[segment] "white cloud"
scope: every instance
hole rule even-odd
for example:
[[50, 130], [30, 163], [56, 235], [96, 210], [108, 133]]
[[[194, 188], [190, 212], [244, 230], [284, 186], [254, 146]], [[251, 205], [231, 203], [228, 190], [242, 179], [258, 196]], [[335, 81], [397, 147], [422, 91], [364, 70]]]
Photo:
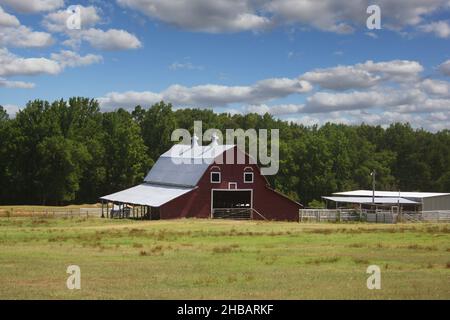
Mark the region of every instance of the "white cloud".
[[0, 47], [0, 76], [4, 77], [20, 75], [52, 74], [53, 75], [58, 74], [62, 69], [60, 65], [56, 62], [52, 60], [44, 58], [25, 58], [19, 57], [11, 53], [5, 48], [1, 49]]
[[133, 35], [124, 30], [110, 29], [106, 31], [91, 28], [85, 31], [81, 32], [83, 40], [87, 41], [90, 45], [97, 49], [112, 50], [134, 49], [139, 48], [142, 46], [141, 42]]
[[[206, 107], [210, 106], [214, 107], [223, 106], [227, 106], [234, 103], [256, 104], [261, 102], [283, 97], [294, 94], [303, 93], [310, 91], [312, 87], [308, 82], [299, 79], [279, 78], [271, 78], [256, 82], [255, 84], [248, 86], [230, 86], [210, 84], [188, 87], [176, 84], [171, 86], [159, 93], [147, 91], [141, 92], [134, 92], [134, 91], [122, 93], [113, 92], [108, 94], [104, 97], [99, 98], [100, 103], [104, 108], [125, 107], [131, 108], [138, 104], [144, 105], [153, 103], [161, 100], [165, 100], [177, 105], [187, 106]], [[139, 97], [143, 97], [143, 101], [139, 103]]]
[[101, 106], [106, 109], [118, 107], [133, 108], [138, 105], [145, 106], [151, 105], [158, 102], [162, 100], [162, 96], [156, 93], [150, 92], [144, 92], [128, 91], [123, 93], [113, 92], [109, 93], [102, 97], [97, 99]]
[[380, 81], [380, 77], [372, 74], [365, 70], [359, 69], [352, 66], [339, 66], [334, 68], [322, 69], [318, 69], [305, 73], [300, 77], [314, 84], [318, 84], [323, 88], [335, 90], [346, 90], [350, 88], [368, 88], [374, 86]]
[[[299, 25], [306, 28], [311, 27], [319, 30], [343, 34], [352, 32], [356, 29], [366, 29], [367, 7], [374, 3], [369, 0], [355, 0], [349, 5], [340, 0], [218, 0], [214, 1], [206, 0], [179, 0], [175, 1], [157, 0], [116, 0], [119, 5], [137, 10], [152, 18], [189, 30], [205, 32], [222, 32], [257, 31], [276, 25]], [[448, 0], [378, 0], [376, 4], [380, 6], [382, 14], [382, 27], [400, 31], [411, 26], [418, 26], [435, 13], [449, 9]]]
[[[89, 54], [85, 56], [81, 56], [75, 52], [64, 50], [58, 53], [53, 53], [50, 59], [42, 57], [38, 58], [24, 58], [13, 54], [5, 48], [0, 48], [0, 77], [10, 77], [23, 75], [30, 76], [44, 74], [56, 75], [63, 71], [67, 67], [74, 67], [88, 65], [102, 61], [102, 57], [97, 55]], [[6, 79], [0, 79], [4, 81], [4, 87], [12, 88], [13, 87], [32, 87], [33, 84], [15, 81], [10, 81]]]
[[432, 22], [428, 24], [421, 25], [418, 30], [420, 30], [427, 33], [434, 33], [437, 37], [442, 38], [446, 38], [450, 37], [450, 25], [448, 21], [435, 21], [437, 22]]
[[304, 111], [313, 113], [346, 110], [360, 110], [372, 108], [385, 108], [397, 106], [409, 105], [421, 102], [425, 100], [425, 94], [419, 90], [389, 90], [387, 87], [382, 90], [372, 91], [356, 91], [345, 93], [338, 93], [318, 92], [307, 98]]
[[13, 15], [9, 14], [3, 10], [3, 9], [0, 5], [0, 27], [16, 27], [20, 25], [20, 23], [18, 19]]
[[102, 56], [98, 55], [90, 54], [83, 56], [81, 56], [77, 53], [72, 51], [66, 50], [61, 50], [60, 53], [55, 53], [51, 54], [51, 58], [59, 63], [62, 68], [69, 67], [73, 67], [84, 66], [92, 64], [101, 62], [103, 60]]
[[6, 13], [0, 6], [0, 46], [7, 47], [44, 47], [53, 44], [53, 40], [51, 35], [49, 33], [33, 31], [31, 28], [21, 25], [19, 20], [13, 15]]
[[364, 63], [355, 65], [355, 67], [372, 73], [380, 73], [386, 78], [390, 80], [394, 80], [400, 82], [412, 80], [415, 80], [419, 74], [423, 71], [423, 67], [420, 63], [416, 61], [404, 60], [395, 60], [380, 62], [374, 62], [370, 60]]
[[450, 76], [450, 60], [448, 60], [439, 65], [439, 67], [438, 67], [440, 72], [446, 75]]
[[205, 0], [198, 0], [194, 1], [184, 0], [171, 1], [163, 0], [117, 0], [119, 5], [137, 10], [149, 16], [184, 29], [213, 33], [222, 32], [233, 32], [253, 30], [260, 30], [268, 27], [272, 24], [267, 17], [257, 14], [251, 0], [217, 0], [213, 1]]
[[62, 43], [66, 45], [73, 47], [78, 47], [82, 41], [86, 41], [93, 47], [97, 49], [114, 51], [117, 50], [136, 49], [142, 47], [142, 45], [138, 38], [132, 34], [124, 30], [112, 29], [105, 31], [99, 29], [93, 28], [85, 30], [80, 30], [76, 31], [70, 33], [70, 38]]
[[304, 73], [300, 78], [319, 85], [324, 89], [337, 90], [362, 89], [374, 87], [384, 81], [391, 80], [401, 82], [416, 80], [419, 75], [424, 69], [417, 61], [401, 60], [395, 60], [380, 62], [374, 62], [370, 60], [363, 63], [347, 66], [340, 66], [329, 68], [317, 69]]
[[20, 110], [19, 106], [10, 104], [4, 104], [6, 105], [2, 105], [4, 109], [8, 114], [10, 117], [14, 117], [19, 110]]
[[47, 14], [43, 19], [42, 24], [48, 31], [61, 33], [69, 37], [62, 43], [73, 48], [78, 48], [83, 41], [88, 43], [94, 48], [102, 50], [117, 50], [136, 49], [142, 47], [142, 44], [136, 36], [124, 30], [118, 29], [114, 29], [102, 30], [95, 27], [101, 20], [99, 9], [93, 6], [87, 6], [77, 5], [80, 9], [81, 21], [81, 29], [68, 29], [66, 25], [66, 21], [71, 14], [65, 10], [61, 10]]
[[36, 87], [34, 83], [19, 81], [12, 81], [2, 78], [0, 78], [0, 87], [12, 88], [29, 89]]
[[269, 113], [273, 115], [280, 115], [295, 114], [303, 111], [305, 105], [301, 104], [282, 104], [271, 106], [269, 106], [265, 104], [261, 104], [259, 105], [249, 105], [244, 107], [245, 112], [250, 113], [255, 113], [263, 115], [261, 114]]
[[13, 9], [18, 12], [25, 13], [34, 13], [46, 11], [51, 11], [55, 10], [64, 6], [64, 0], [0, 0], [0, 4], [3, 4]]
[[445, 97], [450, 97], [450, 83], [446, 81], [435, 80], [431, 79], [425, 79], [420, 85], [426, 93], [427, 93], [434, 96]]
[[0, 28], [0, 46], [9, 47], [44, 47], [52, 45], [54, 42], [52, 37], [49, 33], [32, 31], [31, 29], [25, 26], [16, 27]]

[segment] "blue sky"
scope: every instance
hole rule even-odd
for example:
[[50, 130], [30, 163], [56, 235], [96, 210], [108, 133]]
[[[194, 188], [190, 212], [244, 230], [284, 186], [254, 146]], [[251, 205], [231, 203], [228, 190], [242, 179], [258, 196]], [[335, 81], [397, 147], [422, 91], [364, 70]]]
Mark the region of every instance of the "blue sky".
[[[217, 112], [244, 113], [248, 112], [269, 113], [280, 118], [306, 124], [330, 122], [379, 124], [385, 126], [394, 121], [410, 122], [414, 126], [434, 131], [450, 128], [450, 4], [448, 0], [347, 1], [325, 0], [321, 1], [303, 0], [118, 0], [114, 1], [14, 0], [0, 0], [0, 104], [13, 114], [30, 100], [35, 98], [51, 100], [79, 96], [98, 98], [104, 111], [122, 107], [132, 110], [136, 103], [146, 107], [162, 99], [173, 103], [176, 108], [189, 107], [213, 108]], [[382, 30], [369, 30], [366, 26], [368, 4], [380, 5]], [[69, 30], [65, 24], [71, 14], [66, 10], [72, 4], [80, 7], [81, 30]]]

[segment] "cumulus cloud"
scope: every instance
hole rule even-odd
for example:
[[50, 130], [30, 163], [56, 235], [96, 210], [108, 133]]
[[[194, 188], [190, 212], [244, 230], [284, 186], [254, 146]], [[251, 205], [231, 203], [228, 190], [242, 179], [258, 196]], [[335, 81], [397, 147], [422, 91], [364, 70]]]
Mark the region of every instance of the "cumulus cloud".
[[380, 77], [372, 74], [365, 70], [357, 68], [353, 66], [339, 66], [334, 68], [322, 69], [318, 69], [304, 73], [301, 78], [315, 84], [319, 84], [323, 88], [335, 90], [346, 90], [350, 88], [368, 88], [374, 86], [380, 81]]
[[119, 5], [137, 10], [149, 16], [184, 29], [213, 33], [222, 32], [233, 32], [253, 30], [260, 30], [269, 27], [271, 23], [267, 17], [258, 14], [251, 1], [245, 0], [217, 0], [215, 1], [203, 0], [190, 1], [186, 0], [170, 1], [162, 0], [117, 0]]
[[20, 23], [18, 19], [13, 15], [9, 14], [3, 10], [3, 9], [0, 5], [0, 27], [16, 27], [20, 25]]
[[132, 108], [138, 105], [151, 105], [162, 100], [162, 95], [156, 93], [150, 92], [146, 92], [128, 91], [123, 93], [115, 92], [111, 92], [107, 94], [103, 97], [97, 99], [100, 105], [105, 109], [110, 109], [118, 107]]
[[[299, 79], [279, 78], [271, 78], [259, 81], [252, 85], [248, 86], [230, 86], [210, 84], [188, 87], [176, 84], [171, 86], [159, 93], [149, 91], [139, 92], [134, 91], [122, 93], [112, 92], [98, 99], [100, 103], [104, 108], [127, 107], [131, 108], [138, 104], [144, 105], [154, 103], [161, 100], [165, 100], [171, 102], [176, 105], [203, 107], [212, 106], [226, 106], [235, 103], [239, 103], [256, 104], [261, 102], [284, 97], [292, 94], [309, 92], [312, 88], [308, 82]], [[139, 100], [141, 96], [143, 100]]]
[[393, 81], [402, 82], [416, 80], [419, 75], [423, 70], [421, 64], [415, 61], [403, 60], [396, 60], [380, 62], [374, 62], [370, 60], [363, 63], [347, 66], [339, 66], [330, 68], [316, 69], [305, 73], [300, 78], [319, 85], [325, 89], [337, 90], [362, 89], [374, 87], [384, 81]]
[[103, 57], [99, 55], [89, 54], [82, 56], [75, 52], [68, 50], [61, 50], [60, 53], [55, 53], [51, 54], [52, 60], [57, 61], [62, 68], [69, 67], [73, 67], [84, 66], [96, 63], [103, 61]]
[[440, 72], [446, 75], [450, 76], [450, 60], [448, 60], [446, 61], [441, 64], [440, 64], [438, 68]]
[[422, 65], [418, 61], [402, 60], [395, 60], [380, 62], [374, 62], [370, 60], [364, 63], [355, 65], [356, 68], [364, 70], [368, 72], [374, 73], [378, 73], [382, 74], [384, 78], [388, 80], [392, 80], [400, 82], [412, 80], [415, 80], [420, 73], [424, 70]]
[[20, 26], [16, 28], [11, 27], [5, 28], [0, 28], [0, 45], [6, 47], [44, 47], [52, 45], [54, 42], [52, 37], [49, 33], [43, 32], [36, 32], [25, 26]]
[[34, 83], [19, 81], [12, 81], [2, 78], [0, 78], [0, 87], [11, 88], [30, 89], [35, 87], [35, 85]]
[[325, 114], [307, 114], [296, 117], [292, 117], [286, 118], [286, 120], [309, 126], [314, 125], [322, 125], [328, 122], [352, 125], [357, 125], [363, 123], [374, 125], [379, 125], [383, 127], [388, 127], [391, 123], [398, 122], [410, 122], [414, 127], [427, 129], [433, 131], [448, 129], [448, 123], [450, 119], [450, 111], [434, 112], [426, 115], [418, 114], [407, 114], [394, 111], [370, 112], [362, 110], [353, 110], [351, 111], [342, 111]]
[[19, 20], [15, 16], [10, 14], [6, 12], [0, 6], [0, 46], [7, 47], [43, 47], [51, 45], [54, 42], [52, 37], [49, 33], [33, 31], [31, 28], [21, 25]]
[[25, 13], [34, 13], [47, 11], [51, 11], [55, 10], [64, 6], [64, 0], [0, 0], [0, 4], [3, 4], [9, 7], [18, 12]]
[[82, 42], [86, 42], [94, 48], [102, 50], [119, 50], [136, 49], [142, 47], [142, 44], [136, 36], [124, 30], [118, 29], [109, 29], [105, 30], [94, 28], [101, 20], [101, 17], [98, 8], [91, 6], [86, 6], [78, 5], [80, 12], [81, 29], [72, 30], [66, 27], [66, 22], [71, 13], [66, 10], [61, 10], [47, 14], [43, 19], [42, 24], [45, 28], [51, 32], [57, 32], [66, 35], [67, 39], [62, 43], [73, 48], [78, 48]]
[[450, 97], [450, 83], [446, 81], [437, 80], [431, 79], [427, 79], [423, 81], [420, 85], [426, 93], [427, 93], [434, 96], [443, 97]]
[[14, 117], [19, 110], [20, 110], [19, 106], [10, 104], [4, 104], [6, 105], [2, 105], [4, 109], [8, 114], [10, 117]]
[[23, 58], [10, 53], [6, 48], [0, 49], [0, 76], [4, 77], [20, 75], [52, 74], [53, 75], [58, 74], [62, 69], [60, 65], [56, 62], [52, 60], [45, 58]]
[[[29, 76], [43, 74], [57, 75], [67, 67], [76, 67], [100, 62], [103, 58], [101, 56], [90, 54], [83, 56], [71, 51], [63, 50], [59, 53], [52, 54], [50, 59], [42, 57], [38, 58], [23, 58], [11, 53], [6, 48], [0, 49], [0, 77], [9, 77], [22, 75]], [[5, 85], [3, 86], [12, 88], [14, 84], [18, 87], [32, 87], [28, 84], [19, 82], [8, 82], [9, 86]]]
[[446, 38], [450, 37], [450, 25], [448, 21], [435, 21], [437, 22], [432, 22], [428, 24], [421, 25], [418, 30], [420, 30], [427, 33], [432, 33], [436, 35], [437, 37], [442, 38]]
[[419, 90], [390, 90], [385, 88], [383, 91], [356, 91], [345, 93], [338, 93], [318, 92], [307, 98], [307, 100], [304, 111], [313, 113], [346, 110], [377, 108], [382, 108], [406, 105], [410, 105], [416, 103], [421, 102], [425, 99], [425, 95]]
[[282, 104], [271, 106], [266, 105], [268, 104], [261, 104], [257, 105], [249, 105], [244, 107], [244, 111], [247, 113], [256, 113], [262, 115], [266, 113], [268, 113], [276, 116], [279, 115], [295, 114], [300, 112], [304, 109], [304, 105], [302, 104]]
[[115, 50], [136, 49], [141, 47], [142, 45], [138, 38], [132, 34], [124, 30], [113, 29], [109, 29], [105, 31], [99, 29], [91, 28], [86, 30], [82, 30], [75, 35], [68, 43], [79, 43], [80, 41], [84, 41], [88, 42], [91, 46], [97, 49], [108, 50]]
[[[340, 0], [245, 0], [220, 0], [216, 1], [204, 0], [179, 0], [175, 1], [155, 0], [116, 0], [119, 5], [139, 11], [152, 18], [189, 30], [205, 32], [222, 32], [257, 31], [276, 25], [297, 24], [303, 27], [310, 27], [319, 30], [343, 34], [350, 33], [359, 28], [365, 28], [367, 16], [366, 9], [372, 2], [368, 0], [354, 0], [350, 6]], [[381, 8], [383, 20], [383, 27], [398, 30], [423, 23], [425, 18], [438, 11], [448, 9], [448, 0], [380, 0], [376, 2]]]
[[[329, 121], [348, 124], [365, 123], [385, 125], [396, 121], [407, 122], [432, 130], [440, 130], [448, 127], [448, 116], [450, 112], [450, 82], [436, 79], [423, 79], [421, 74], [424, 69], [420, 62], [405, 60], [378, 61], [368, 61], [347, 66], [339, 66], [308, 71], [296, 78], [270, 78], [257, 81], [251, 85], [235, 86], [208, 84], [189, 87], [180, 85], [172, 85], [160, 92], [146, 91], [111, 92], [98, 99], [104, 111], [119, 107], [132, 108], [137, 105], [148, 106], [162, 100], [173, 103], [176, 108], [191, 106], [196, 107], [209, 107], [226, 111], [241, 106], [244, 113], [270, 114], [288, 120], [308, 125], [325, 123]], [[288, 97], [292, 98], [295, 93], [299, 95], [299, 103], [280, 103], [278, 100]], [[444, 62], [439, 68], [444, 72], [450, 63]]]

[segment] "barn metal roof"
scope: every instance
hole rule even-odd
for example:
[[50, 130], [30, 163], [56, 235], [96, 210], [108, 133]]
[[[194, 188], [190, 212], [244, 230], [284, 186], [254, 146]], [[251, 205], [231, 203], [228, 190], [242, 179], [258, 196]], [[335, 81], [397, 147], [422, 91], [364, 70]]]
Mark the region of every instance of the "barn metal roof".
[[150, 183], [190, 187], [195, 187], [209, 166], [215, 159], [226, 151], [234, 147], [234, 145], [224, 145], [212, 144], [207, 146], [191, 145], [176, 144], [168, 151], [161, 156], [154, 165], [143, 181]]
[[[422, 192], [409, 192], [387, 191], [375, 191], [375, 197], [394, 197], [411, 198], [415, 198], [419, 199], [423, 198], [441, 196], [450, 195], [450, 193], [444, 193]], [[339, 192], [333, 193], [333, 195], [344, 196], [357, 196], [366, 197], [364, 196], [371, 197], [372, 195], [372, 190], [354, 190], [356, 191]]]
[[144, 183], [125, 190], [102, 197], [99, 199], [115, 202], [129, 203], [130, 204], [151, 206], [154, 207], [158, 207], [184, 194], [193, 190], [195, 188], [185, 188], [169, 186], [156, 185]]
[[[330, 200], [335, 202], [348, 203], [367, 204], [371, 204], [372, 202], [372, 197], [321, 197], [324, 199]], [[419, 204], [418, 202], [412, 201], [407, 199], [396, 197], [375, 197], [374, 202], [374, 203], [379, 204]]]

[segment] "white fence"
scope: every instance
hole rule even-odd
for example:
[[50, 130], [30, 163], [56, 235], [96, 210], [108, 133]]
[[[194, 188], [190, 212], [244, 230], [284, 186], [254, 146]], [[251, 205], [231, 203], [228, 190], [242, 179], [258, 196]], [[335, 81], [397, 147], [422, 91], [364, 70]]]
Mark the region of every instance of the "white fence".
[[327, 209], [300, 209], [299, 216], [299, 222], [312, 221], [319, 221], [317, 222], [324, 221], [330, 222], [349, 221], [361, 221], [361, 214], [355, 211], [356, 210], [340, 209], [333, 210]]
[[101, 217], [101, 208], [47, 208], [43, 209], [39, 208], [16, 208], [14, 209], [4, 210], [0, 210], [0, 217]]
[[404, 212], [396, 213], [389, 211], [374, 211], [347, 209], [300, 209], [299, 214], [299, 222], [315, 221], [316, 222], [330, 222], [353, 221], [365, 221], [371, 223], [387, 223], [410, 222], [450, 222], [450, 210], [427, 211], [411, 212]]

